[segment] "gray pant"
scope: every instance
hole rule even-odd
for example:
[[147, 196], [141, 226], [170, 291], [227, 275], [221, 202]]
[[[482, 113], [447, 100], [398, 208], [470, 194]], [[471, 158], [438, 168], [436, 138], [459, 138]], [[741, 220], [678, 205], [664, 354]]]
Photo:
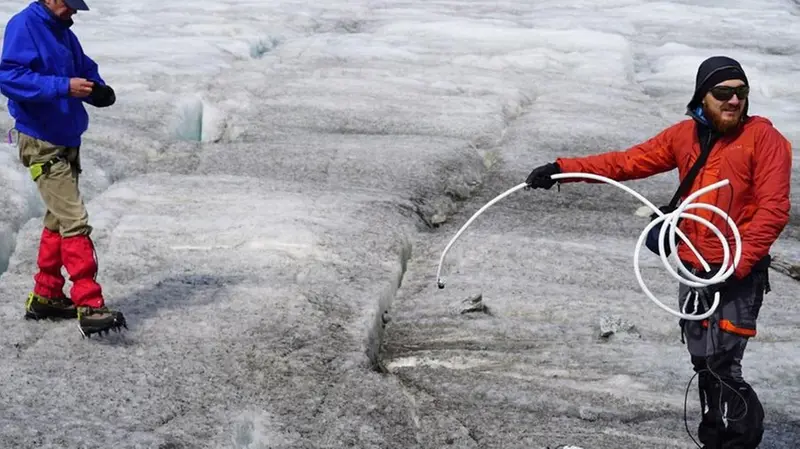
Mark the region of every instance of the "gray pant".
[[[756, 336], [757, 330], [756, 323], [768, 283], [766, 270], [753, 272], [742, 280], [729, 279], [726, 289], [721, 293], [721, 300], [715, 313], [706, 320], [700, 321], [686, 320], [683, 324], [683, 332], [689, 353], [693, 356], [708, 357], [725, 353], [738, 348], [749, 338]], [[702, 311], [708, 310], [711, 305], [695, 304], [687, 295], [691, 289], [680, 283], [679, 292], [679, 307], [689, 313], [697, 313], [695, 307]], [[710, 274], [695, 272], [700, 278], [710, 278], [714, 271]]]
[[[681, 320], [682, 330], [694, 370], [698, 375], [698, 386], [701, 409], [701, 421], [698, 427], [698, 439], [709, 449], [756, 449], [762, 440], [764, 411], [756, 393], [744, 379], [742, 373], [742, 361], [748, 340], [756, 335], [756, 323], [765, 293], [769, 291], [768, 273], [767, 268], [755, 270], [745, 278], [740, 280], [731, 279], [722, 293], [720, 302], [714, 314], [706, 320], [700, 321]], [[707, 310], [711, 304], [699, 304], [686, 295], [691, 289], [680, 283], [679, 294], [679, 307], [686, 313], [701, 313]], [[696, 276], [709, 278], [714, 272], [706, 274], [693, 271]]]

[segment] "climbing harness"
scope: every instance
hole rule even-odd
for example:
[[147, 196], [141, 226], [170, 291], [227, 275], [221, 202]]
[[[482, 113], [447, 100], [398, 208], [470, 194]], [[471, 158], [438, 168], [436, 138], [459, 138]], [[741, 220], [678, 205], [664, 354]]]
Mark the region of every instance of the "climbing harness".
[[[664, 213], [636, 191], [614, 180], [602, 176], [585, 173], [562, 173], [550, 176], [552, 179], [575, 178], [591, 179], [613, 185], [633, 195], [653, 211], [657, 216], [644, 229], [640, 235], [633, 254], [633, 266], [637, 280], [645, 295], [662, 309], [673, 315], [683, 319], [697, 321], [706, 319], [714, 313], [720, 302], [720, 292], [715, 292], [713, 304], [703, 314], [690, 314], [675, 310], [667, 306], [655, 297], [645, 284], [641, 274], [639, 263], [641, 249], [649, 232], [662, 223], [658, 238], [659, 256], [664, 266], [670, 274], [682, 284], [696, 288], [723, 282], [732, 275], [741, 258], [741, 235], [734, 221], [721, 209], [713, 205], [702, 203], [693, 203], [698, 197], [729, 184], [727, 179], [705, 187], [690, 195], [672, 212]], [[701, 223], [710, 229], [720, 241], [723, 251], [723, 261], [721, 267], [714, 276], [707, 279], [696, 276], [677, 256], [677, 234], [698, 259], [706, 272], [710, 272], [711, 268], [684, 233], [678, 227], [679, 219], [688, 219]], [[446, 246], [441, 256], [437, 272], [437, 285], [441, 290], [446, 286], [441, 276], [442, 265], [448, 251], [465, 230], [477, 217], [494, 204], [511, 194], [528, 186], [527, 183], [521, 183], [494, 198], [476, 212], [459, 230]], [[710, 211], [722, 217], [732, 229], [735, 240], [735, 253], [731, 262], [731, 250], [724, 234], [714, 225], [702, 217], [686, 212], [691, 209], [702, 209]], [[670, 263], [670, 257], [676, 262], [678, 269], [684, 276], [679, 275]], [[668, 237], [670, 252], [665, 251], [665, 237]]]
[[[65, 152], [65, 150], [62, 150], [49, 160], [45, 162], [32, 164], [28, 167], [31, 178], [35, 182], [42, 176], [48, 174], [53, 165], [54, 165], [58, 162], [63, 162], [69, 165], [76, 174], [80, 174], [82, 170], [80, 166], [80, 161], [77, 155], [74, 161], [70, 161]], [[19, 131], [14, 128], [10, 128], [7, 133], [7, 144], [14, 144], [13, 136], [12, 132], [17, 131], [17, 136], [19, 135]], [[76, 149], [79, 151], [80, 147]]]
[[43, 163], [37, 163], [29, 165], [29, 170], [31, 177], [34, 182], [43, 175], [47, 175], [54, 164], [58, 162], [63, 162], [69, 164], [69, 162], [64, 153], [60, 152], [58, 154], [49, 160]]

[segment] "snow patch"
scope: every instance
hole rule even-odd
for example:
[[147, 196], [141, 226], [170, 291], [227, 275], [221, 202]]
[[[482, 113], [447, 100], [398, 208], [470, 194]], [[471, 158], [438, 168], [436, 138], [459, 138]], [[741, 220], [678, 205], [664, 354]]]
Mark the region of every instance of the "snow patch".
[[436, 359], [427, 357], [408, 356], [394, 359], [386, 365], [390, 373], [402, 368], [412, 368], [424, 366], [426, 367], [441, 368], [456, 370], [470, 369], [487, 365], [487, 362], [472, 358], [460, 356], [455, 356], [447, 360]]
[[640, 207], [634, 212], [635, 217], [636, 216], [641, 217], [649, 217], [651, 216], [653, 212], [648, 206], [644, 205]]
[[4, 272], [8, 266], [9, 260], [15, 249], [17, 233], [22, 225], [33, 217], [43, 215], [44, 208], [34, 184], [30, 179], [27, 171], [19, 161], [18, 150], [15, 145], [3, 143], [0, 147], [0, 190], [3, 194], [0, 198], [0, 273]]
[[170, 125], [170, 134], [174, 139], [199, 142], [219, 142], [223, 140], [226, 134], [227, 124], [227, 116], [223, 111], [206, 100], [200, 95], [190, 95], [180, 100], [177, 105], [174, 117]]
[[266, 54], [270, 52], [283, 42], [283, 38], [272, 36], [266, 36], [254, 40], [250, 43], [249, 48], [250, 52], [249, 53], [251, 58], [256, 59], [260, 59]]
[[241, 415], [234, 425], [232, 437], [233, 448], [238, 449], [274, 449], [295, 447], [300, 435], [282, 431], [279, 425], [271, 415], [265, 412], [250, 411]]

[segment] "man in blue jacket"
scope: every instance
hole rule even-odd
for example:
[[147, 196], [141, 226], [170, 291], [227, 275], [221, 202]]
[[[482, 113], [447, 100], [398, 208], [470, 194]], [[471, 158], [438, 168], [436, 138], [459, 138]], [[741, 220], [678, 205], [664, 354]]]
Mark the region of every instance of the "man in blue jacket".
[[[82, 334], [86, 336], [126, 327], [123, 313], [106, 308], [100, 284], [95, 280], [98, 270], [87, 212], [78, 188], [80, 165], [79, 151], [82, 134], [88, 129], [88, 117], [84, 103], [99, 107], [111, 106], [115, 101], [115, 93], [100, 76], [97, 64], [85, 54], [76, 36], [70, 29], [73, 24], [72, 17], [79, 10], [89, 10], [84, 0], [40, 0], [30, 4], [10, 19], [5, 29], [0, 68], [0, 92], [8, 98], [8, 110], [15, 120], [15, 128], [18, 132], [19, 157], [36, 184], [46, 208], [37, 261], [38, 271], [34, 277], [35, 285], [26, 302], [26, 317], [34, 319], [47, 318], [77, 318]], [[70, 299], [62, 292], [65, 280], [60, 272], [63, 265], [73, 282]]]

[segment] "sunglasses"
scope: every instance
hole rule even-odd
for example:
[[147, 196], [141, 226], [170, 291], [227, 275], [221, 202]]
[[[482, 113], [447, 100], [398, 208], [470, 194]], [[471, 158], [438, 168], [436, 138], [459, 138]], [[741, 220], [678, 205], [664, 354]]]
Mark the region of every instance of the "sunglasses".
[[739, 100], [744, 100], [748, 97], [750, 88], [746, 85], [736, 87], [724, 86], [716, 86], [709, 90], [714, 98], [720, 101], [726, 101], [730, 100], [733, 96], [735, 94]]

